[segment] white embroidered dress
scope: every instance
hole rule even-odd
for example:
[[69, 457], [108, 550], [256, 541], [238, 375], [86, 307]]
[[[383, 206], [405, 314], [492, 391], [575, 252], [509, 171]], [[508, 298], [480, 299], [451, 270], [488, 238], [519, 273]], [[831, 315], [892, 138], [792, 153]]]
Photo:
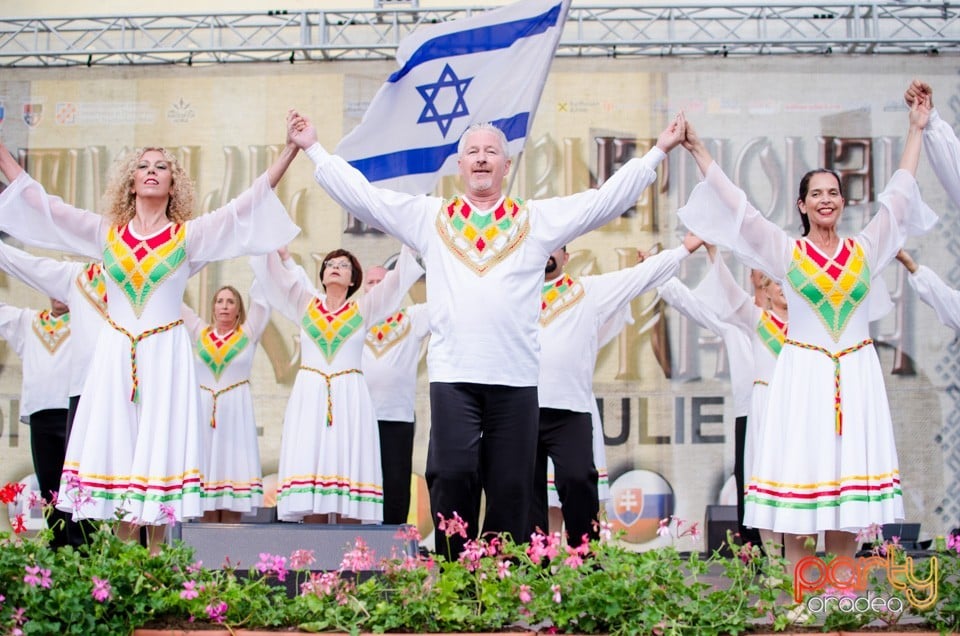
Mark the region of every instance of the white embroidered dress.
[[200, 397], [206, 457], [203, 509], [248, 512], [262, 505], [263, 494], [262, 473], [253, 400], [251, 393], [250, 378], [258, 343], [270, 319], [270, 306], [255, 282], [250, 291], [250, 302], [244, 323], [228, 333], [220, 334], [187, 306], [182, 307], [184, 323], [193, 338], [197, 376], [201, 390]]
[[236, 199], [220, 209], [180, 225], [170, 224], [151, 236], [139, 237], [130, 226], [114, 227], [102, 216], [71, 207], [48, 193], [24, 171], [0, 196], [0, 228], [25, 242], [103, 258], [110, 323], [101, 328], [67, 450], [58, 508], [73, 512], [74, 519], [113, 519], [121, 510], [123, 520], [155, 525], [202, 515], [203, 425], [208, 425], [200, 412], [199, 391], [189, 333], [180, 319], [181, 300], [189, 277], [207, 262], [274, 250], [290, 241], [298, 232], [263, 175]]
[[423, 274], [409, 252], [403, 250], [396, 269], [388, 273], [381, 282], [358, 299], [350, 298], [341, 308], [331, 312], [324, 305], [324, 295], [308, 284], [306, 275], [285, 267], [277, 254], [251, 259], [251, 265], [272, 307], [300, 326], [301, 364], [285, 411], [279, 464], [277, 500], [278, 518], [283, 521], [300, 521], [305, 515], [334, 513], [365, 522], [380, 522], [383, 518], [383, 487], [377, 419], [366, 383], [360, 370], [367, 323], [375, 324], [397, 309], [410, 286]]
[[790, 311], [790, 331], [773, 374], [766, 413], [762, 420], [756, 458], [745, 502], [745, 525], [800, 535], [826, 530], [856, 531], [874, 523], [885, 524], [904, 518], [898, 462], [883, 374], [869, 335], [871, 273], [879, 271], [892, 260], [909, 235], [930, 229], [937, 216], [922, 202], [915, 179], [907, 171], [897, 171], [879, 197], [880, 209], [856, 238], [842, 240], [835, 255], [824, 255], [808, 241], [792, 239], [748, 203], [745, 195], [713, 164], [680, 213], [680, 218], [694, 233], [713, 243], [732, 249], [740, 258], [782, 282]]

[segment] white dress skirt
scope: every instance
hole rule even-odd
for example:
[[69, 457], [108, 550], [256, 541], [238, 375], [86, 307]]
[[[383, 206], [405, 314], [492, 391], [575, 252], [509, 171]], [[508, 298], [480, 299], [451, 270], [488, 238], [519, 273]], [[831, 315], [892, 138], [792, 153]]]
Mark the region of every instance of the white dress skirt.
[[250, 292], [250, 302], [245, 323], [229, 333], [221, 334], [203, 321], [188, 307], [183, 306], [183, 319], [193, 338], [196, 368], [200, 389], [200, 404], [206, 452], [204, 474], [203, 511], [223, 510], [237, 512], [249, 512], [262, 505], [263, 495], [262, 473], [250, 379], [257, 346], [270, 318], [270, 308], [255, 282]]
[[298, 232], [263, 175], [248, 190], [222, 208], [180, 225], [171, 224], [148, 237], [137, 236], [129, 226], [113, 227], [102, 216], [71, 207], [45, 191], [24, 172], [0, 196], [0, 228], [28, 244], [103, 258], [109, 320], [100, 330], [66, 453], [58, 507], [73, 513], [73, 519], [121, 519], [150, 526], [201, 516], [204, 475], [203, 425], [190, 334], [181, 321], [180, 310], [187, 279], [207, 262], [274, 250], [290, 241]]
[[792, 239], [747, 203], [745, 195], [713, 163], [704, 181], [696, 187], [679, 216], [691, 231], [708, 241], [730, 248], [750, 266], [759, 268], [781, 282], [790, 309], [789, 331], [771, 379], [745, 502], [745, 525], [794, 534], [809, 534], [825, 530], [857, 531], [872, 524], [886, 524], [904, 518], [896, 447], [882, 370], [869, 336], [871, 276], [891, 261], [909, 235], [929, 230], [937, 216], [922, 202], [915, 179], [906, 170], [895, 173], [879, 198], [880, 209], [858, 236], [842, 240], [835, 254], [822, 254], [809, 241]]
[[359, 299], [351, 299], [336, 311], [329, 312], [323, 304], [325, 297], [308, 284], [304, 274], [285, 268], [277, 255], [251, 259], [251, 265], [272, 306], [282, 314], [300, 324], [301, 362], [285, 411], [278, 473], [277, 502], [278, 518], [282, 521], [299, 521], [308, 515], [334, 513], [366, 523], [383, 522], [383, 485], [377, 417], [365, 380], [360, 370], [367, 329], [398, 309], [408, 289], [423, 273], [412, 257], [404, 252], [396, 269]]

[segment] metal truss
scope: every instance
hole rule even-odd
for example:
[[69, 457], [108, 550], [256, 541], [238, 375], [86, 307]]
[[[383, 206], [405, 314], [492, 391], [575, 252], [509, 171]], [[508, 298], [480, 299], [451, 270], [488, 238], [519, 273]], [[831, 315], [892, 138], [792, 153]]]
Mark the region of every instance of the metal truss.
[[[52, 18], [0, 18], [0, 67], [48, 67], [82, 65], [210, 64], [215, 63], [393, 59], [400, 40], [420, 26], [467, 17], [492, 7], [442, 9], [393, 7], [362, 10], [271, 11], [256, 13], [191, 14]], [[817, 3], [741, 3], [713, 6], [646, 3], [629, 6], [572, 6], [557, 53], [558, 57], [678, 56], [804, 54], [931, 54], [960, 52], [960, 7], [947, 3], [876, 1]]]

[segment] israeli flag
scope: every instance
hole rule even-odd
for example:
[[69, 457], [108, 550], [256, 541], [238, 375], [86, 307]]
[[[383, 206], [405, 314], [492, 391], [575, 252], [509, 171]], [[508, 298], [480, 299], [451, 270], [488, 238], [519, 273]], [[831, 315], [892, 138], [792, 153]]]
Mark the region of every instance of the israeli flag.
[[335, 151], [379, 186], [414, 194], [431, 193], [442, 175], [457, 173], [457, 144], [463, 132], [474, 122], [490, 122], [504, 130], [512, 156], [522, 151], [565, 21], [570, 0], [523, 0], [462, 20], [420, 27], [398, 45], [397, 60], [400, 68], [390, 76], [372, 100], [359, 125], [341, 140]]

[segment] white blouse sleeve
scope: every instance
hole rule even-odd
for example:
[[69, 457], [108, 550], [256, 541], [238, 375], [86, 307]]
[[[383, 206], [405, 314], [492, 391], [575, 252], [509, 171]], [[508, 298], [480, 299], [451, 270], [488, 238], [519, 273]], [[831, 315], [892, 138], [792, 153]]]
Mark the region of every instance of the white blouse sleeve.
[[941, 118], [937, 110], [933, 109], [923, 133], [923, 144], [929, 161], [940, 182], [956, 206], [960, 206], [960, 141], [951, 125]]
[[196, 342], [203, 330], [207, 325], [193, 309], [184, 303], [181, 303], [181, 317], [184, 321], [184, 325], [191, 335], [192, 340]]
[[784, 280], [791, 258], [793, 241], [783, 230], [763, 217], [761, 213], [747, 201], [745, 193], [732, 182], [714, 161], [708, 169], [705, 179], [698, 184], [691, 193], [686, 205], [678, 211], [679, 218], [689, 230], [707, 242], [732, 250], [741, 261], [754, 268], [763, 270], [778, 281]]
[[428, 337], [431, 333], [430, 326], [429, 305], [425, 303], [408, 306], [407, 310], [412, 329], [411, 335], [419, 341], [421, 341]]
[[19, 357], [23, 358], [25, 343], [30, 324], [35, 313], [31, 310], [14, 307], [0, 301], [0, 338], [4, 339]]
[[267, 254], [289, 243], [300, 231], [290, 218], [282, 204], [270, 186], [266, 175], [261, 175], [252, 186], [221, 208], [187, 222], [187, 253], [192, 265], [233, 258], [246, 255]]
[[680, 246], [655, 255], [636, 265], [602, 275], [585, 277], [582, 280], [588, 295], [592, 296], [591, 302], [597, 307], [597, 316], [598, 328], [612, 316], [616, 314], [638, 296], [664, 283], [678, 273], [680, 262], [690, 254], [685, 247]]
[[380, 283], [376, 285], [363, 295], [357, 302], [361, 314], [367, 325], [375, 325], [392, 313], [398, 310], [410, 287], [423, 275], [424, 271], [417, 262], [413, 251], [405, 245], [401, 248], [400, 256], [394, 269], [388, 272]]
[[945, 325], [960, 333], [960, 292], [951, 288], [931, 270], [925, 266], [920, 266], [916, 272], [908, 277], [909, 283], [922, 301], [934, 309], [939, 320]]
[[626, 304], [599, 326], [597, 337], [598, 343], [598, 349], [603, 347], [615, 338], [629, 325], [634, 325], [634, 321], [630, 304]]
[[285, 268], [275, 251], [269, 254], [250, 257], [250, 264], [266, 300], [270, 306], [298, 325], [307, 306], [315, 294], [312, 289], [305, 287], [299, 275]]
[[33, 255], [8, 245], [0, 241], [0, 269], [8, 274], [49, 297], [68, 304], [71, 290], [77, 276], [84, 266], [80, 263], [63, 261]]
[[244, 329], [250, 334], [252, 341], [259, 341], [269, 322], [271, 313], [271, 308], [262, 284], [259, 280], [255, 280], [249, 291], [249, 297], [250, 305], [247, 311], [247, 316], [244, 325]]
[[723, 322], [712, 308], [697, 298], [692, 291], [677, 278], [673, 278], [659, 288], [660, 297], [668, 304], [673, 307], [679, 312], [703, 328], [708, 329], [716, 335], [723, 337]]
[[60, 250], [100, 260], [103, 256], [104, 245], [109, 224], [100, 215], [68, 205], [60, 198], [48, 194], [39, 182], [33, 180], [24, 170], [0, 195], [0, 229], [31, 246]]
[[880, 208], [860, 233], [858, 239], [866, 251], [871, 271], [877, 274], [890, 263], [905, 243], [908, 237], [920, 235], [930, 230], [937, 221], [937, 214], [925, 204], [921, 197], [918, 185], [913, 175], [905, 170], [897, 170], [878, 197]]

